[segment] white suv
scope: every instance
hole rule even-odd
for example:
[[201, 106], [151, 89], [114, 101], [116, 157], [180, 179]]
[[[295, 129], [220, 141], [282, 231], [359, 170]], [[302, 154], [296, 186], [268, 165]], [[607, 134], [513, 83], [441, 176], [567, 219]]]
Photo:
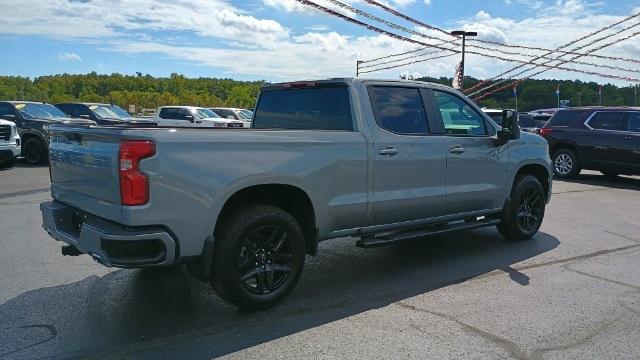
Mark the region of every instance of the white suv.
[[243, 128], [244, 124], [242, 121], [222, 118], [212, 111], [205, 108], [189, 106], [164, 106], [157, 109], [155, 119], [156, 123], [161, 127], [196, 127], [219, 128]]
[[16, 125], [12, 122], [0, 119], [0, 167], [10, 167], [14, 164], [15, 159], [21, 152], [21, 146], [20, 137], [18, 134]]

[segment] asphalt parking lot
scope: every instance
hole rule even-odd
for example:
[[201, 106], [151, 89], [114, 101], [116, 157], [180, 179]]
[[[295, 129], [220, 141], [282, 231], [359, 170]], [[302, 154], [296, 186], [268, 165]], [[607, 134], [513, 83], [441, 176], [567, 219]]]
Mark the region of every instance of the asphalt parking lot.
[[0, 173], [0, 359], [63, 358], [208, 358], [224, 356], [231, 358], [410, 358], [625, 359], [640, 357], [640, 177], [622, 177], [613, 181], [591, 172], [572, 182], [554, 182], [554, 195], [541, 231], [531, 242], [510, 243], [501, 239], [493, 228], [466, 232], [375, 249], [357, 249], [349, 238], [322, 242], [318, 258], [309, 258], [302, 279], [290, 298], [274, 309], [257, 313], [242, 313], [217, 298], [207, 285], [188, 277], [182, 269], [165, 271], [108, 269], [94, 263], [89, 257], [61, 257], [59, 245], [42, 231], [38, 203], [48, 199], [48, 168], [20, 166]]

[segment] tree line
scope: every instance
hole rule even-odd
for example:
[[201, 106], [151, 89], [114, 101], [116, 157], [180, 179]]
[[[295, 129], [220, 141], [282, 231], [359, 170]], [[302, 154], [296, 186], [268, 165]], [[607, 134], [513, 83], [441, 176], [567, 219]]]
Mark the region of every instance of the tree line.
[[[558, 98], [555, 92], [560, 85], [560, 100], [568, 100], [569, 106], [633, 106], [640, 105], [640, 87], [636, 90], [633, 86], [621, 87], [611, 84], [602, 85], [602, 100], [600, 104], [599, 89], [601, 85], [594, 82], [585, 82], [578, 80], [541, 80], [529, 79], [524, 81], [517, 86], [518, 104], [518, 111], [528, 111], [546, 108], [555, 108], [558, 104]], [[514, 94], [513, 88], [509, 87], [477, 102], [478, 106], [501, 109], [514, 109], [516, 100]], [[450, 86], [453, 78], [430, 78], [426, 77], [418, 80], [438, 83]], [[465, 89], [478, 84], [481, 80], [473, 78], [465, 78]]]
[[[102, 75], [93, 72], [88, 74], [63, 74], [37, 77], [33, 79], [16, 76], [0, 76], [0, 100], [28, 100], [55, 103], [72, 101], [114, 103], [126, 109], [131, 105], [136, 105], [137, 109], [150, 108], [167, 105], [224, 106], [246, 108], [253, 108], [260, 88], [266, 81], [239, 81], [231, 79], [205, 78], [189, 78], [175, 73], [165, 78], [141, 74], [129, 75], [116, 74]], [[529, 79], [518, 85], [518, 107], [520, 111], [528, 111], [541, 108], [557, 107], [556, 89], [560, 84], [560, 99], [569, 101], [570, 106], [583, 106], [600, 105], [600, 100], [598, 92], [600, 85], [594, 82], [545, 80], [535, 80]], [[638, 105], [633, 86], [623, 87], [608, 84], [602, 86], [602, 105], [616, 106], [629, 105]], [[507, 88], [481, 101], [478, 105], [493, 108], [515, 108], [515, 99], [512, 88]], [[451, 85], [452, 78], [422, 78], [418, 80]], [[477, 84], [480, 80], [468, 77], [465, 81], [466, 88]]]
[[201, 78], [189, 78], [175, 73], [167, 78], [159, 78], [139, 73], [132, 75], [113, 74], [109, 75], [101, 75], [93, 73], [79, 75], [65, 74], [37, 77], [33, 79], [16, 76], [0, 76], [0, 100], [26, 100], [53, 103], [81, 101], [86, 102], [114, 103], [128, 110], [129, 105], [134, 105], [139, 109], [144, 108], [148, 109], [166, 105], [223, 106], [246, 108], [253, 108], [260, 87], [264, 85], [265, 81], [238, 81], [231, 79]]

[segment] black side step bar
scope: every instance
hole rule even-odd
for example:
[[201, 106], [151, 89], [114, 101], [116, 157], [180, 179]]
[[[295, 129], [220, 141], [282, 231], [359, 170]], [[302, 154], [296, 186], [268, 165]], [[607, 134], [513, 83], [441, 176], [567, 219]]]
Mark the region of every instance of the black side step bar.
[[356, 247], [367, 248], [371, 248], [380, 247], [394, 243], [404, 241], [420, 238], [462, 230], [467, 230], [496, 225], [500, 223], [500, 219], [493, 219], [485, 218], [485, 219], [468, 222], [455, 223], [441, 227], [433, 227], [416, 229], [399, 232], [377, 237], [375, 235], [362, 238], [356, 242]]

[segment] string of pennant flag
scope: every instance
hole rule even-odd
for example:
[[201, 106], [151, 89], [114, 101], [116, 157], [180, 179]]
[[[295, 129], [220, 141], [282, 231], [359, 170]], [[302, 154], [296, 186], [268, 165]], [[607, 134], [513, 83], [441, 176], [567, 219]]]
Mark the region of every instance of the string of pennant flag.
[[[640, 22], [600, 37], [594, 37], [640, 16], [639, 12], [628, 17], [569, 42], [553, 50], [530, 46], [503, 44], [474, 38], [473, 43], [481, 43], [496, 46], [492, 47], [471, 44], [467, 45], [470, 49], [466, 53], [507, 62], [517, 63], [518, 65], [489, 79], [483, 81], [464, 91], [479, 100], [484, 98], [507, 87], [512, 87], [517, 95], [517, 85], [524, 80], [551, 70], [559, 70], [631, 82], [640, 83], [639, 77], [588, 70], [562, 65], [586, 66], [598, 69], [604, 69], [633, 74], [640, 74], [640, 70], [616, 65], [610, 63], [602, 64], [577, 60], [584, 57], [621, 61], [638, 64], [640, 60], [595, 54], [593, 53], [639, 35], [640, 31], [605, 43], [603, 41], [623, 34], [636, 27], [640, 26]], [[359, 73], [363, 74], [396, 68], [418, 63], [451, 57], [462, 52], [457, 49], [460, 38], [450, 34], [446, 31], [413, 18], [375, 0], [362, 0], [368, 4], [378, 7], [390, 14], [424, 28], [446, 35], [447, 39], [408, 28], [377, 16], [337, 0], [323, 0], [346, 11], [383, 25], [388, 28], [412, 35], [412, 37], [402, 35], [373, 25], [309, 0], [295, 0], [298, 2], [327, 14], [392, 38], [421, 46], [416, 49], [366, 60], [358, 61]], [[523, 54], [505, 50], [505, 48], [511, 48], [544, 51], [544, 54]], [[462, 79], [456, 74], [453, 85], [462, 86]], [[587, 39], [591, 40], [580, 46], [574, 46]], [[511, 80], [514, 82], [504, 86], [500, 85]], [[568, 55], [574, 55], [568, 59], [562, 58]], [[596, 45], [600, 45], [591, 49], [586, 49]], [[419, 41], [416, 37], [424, 39]]]

